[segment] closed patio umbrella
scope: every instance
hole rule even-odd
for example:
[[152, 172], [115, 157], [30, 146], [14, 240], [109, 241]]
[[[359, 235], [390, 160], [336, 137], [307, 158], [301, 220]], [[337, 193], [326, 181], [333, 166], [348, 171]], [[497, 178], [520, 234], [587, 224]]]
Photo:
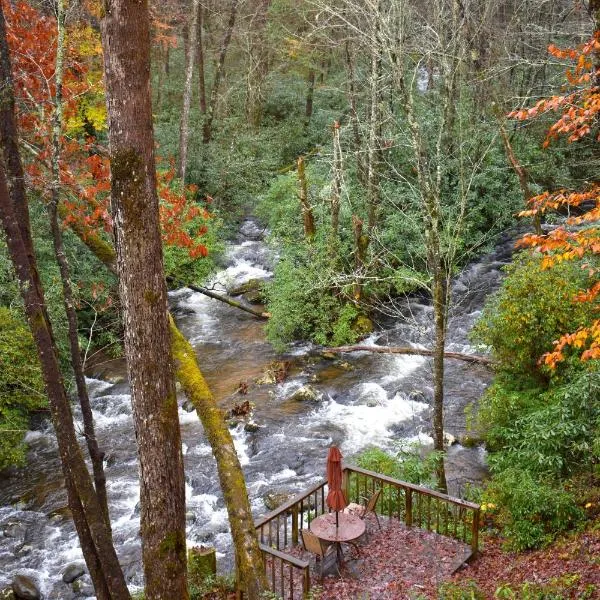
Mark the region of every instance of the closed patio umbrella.
[[341, 463], [342, 455], [337, 447], [332, 446], [329, 450], [326, 470], [327, 474], [328, 488], [329, 489], [326, 501], [330, 509], [336, 511], [336, 528], [338, 525], [338, 512], [343, 510], [348, 505], [342, 489], [342, 465]]

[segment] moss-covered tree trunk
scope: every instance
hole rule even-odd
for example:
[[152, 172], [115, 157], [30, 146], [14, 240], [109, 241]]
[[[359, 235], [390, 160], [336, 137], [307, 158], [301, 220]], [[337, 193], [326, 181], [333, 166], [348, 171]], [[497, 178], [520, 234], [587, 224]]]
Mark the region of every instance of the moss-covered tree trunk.
[[106, 87], [111, 171], [111, 207], [114, 223], [120, 298], [124, 317], [125, 335], [124, 343], [132, 398], [133, 417], [139, 456], [142, 553], [145, 579], [145, 595], [148, 600], [187, 599], [184, 474], [173, 365], [171, 357], [166, 285], [164, 277], [162, 249], [159, 221], [150, 94], [150, 25], [147, 3], [139, 0], [110, 0], [104, 4], [106, 12], [101, 24]]
[[194, 349], [171, 320], [172, 352], [176, 364], [177, 376], [188, 398], [195, 407], [216, 460], [219, 478], [228, 514], [235, 551], [237, 582], [249, 600], [257, 600], [266, 586], [262, 557], [254, 524], [243, 474], [230, 432], [223, 417], [198, 366]]
[[304, 159], [301, 155], [297, 161], [297, 172], [299, 187], [299, 197], [303, 218], [304, 234], [307, 241], [310, 241], [314, 238], [316, 231], [314, 216], [308, 196], [308, 186]]

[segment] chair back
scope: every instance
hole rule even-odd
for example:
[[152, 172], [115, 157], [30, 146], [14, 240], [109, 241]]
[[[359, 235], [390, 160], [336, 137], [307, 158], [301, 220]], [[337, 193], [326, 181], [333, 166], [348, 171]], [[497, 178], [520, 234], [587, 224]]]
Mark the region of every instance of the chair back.
[[319, 538], [308, 529], [302, 529], [301, 533], [303, 544], [306, 550], [310, 552], [319, 556], [323, 556], [324, 552]]
[[365, 514], [371, 512], [375, 512], [375, 508], [381, 494], [381, 489], [380, 489], [373, 493], [373, 494], [369, 499], [367, 505], [366, 504]]

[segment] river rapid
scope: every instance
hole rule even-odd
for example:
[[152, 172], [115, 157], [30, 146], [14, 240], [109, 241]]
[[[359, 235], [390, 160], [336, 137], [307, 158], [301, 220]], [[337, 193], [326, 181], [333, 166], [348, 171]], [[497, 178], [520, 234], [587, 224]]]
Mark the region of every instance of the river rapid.
[[[224, 409], [249, 399], [254, 405], [253, 421], [258, 427], [246, 428], [242, 421], [231, 429], [246, 477], [253, 510], [257, 516], [267, 511], [264, 498], [269, 494], [298, 492], [324, 476], [327, 448], [334, 442], [346, 457], [372, 445], [390, 449], [399, 440], [430, 442], [431, 360], [423, 357], [354, 353], [327, 359], [314, 354], [312, 346], [298, 344], [284, 357], [277, 355], [265, 340], [263, 323], [244, 312], [186, 289], [170, 293], [170, 302], [181, 329], [196, 348], [204, 374]], [[71, 585], [62, 581], [64, 567], [83, 560], [68, 509], [53, 429], [45, 423], [26, 435], [30, 448], [27, 467], [14, 470], [0, 479], [0, 591], [9, 585], [17, 573], [34, 578], [46, 600], [95, 597], [87, 574]], [[106, 471], [114, 540], [131, 591], [143, 585], [139, 536], [139, 482], [129, 394], [124, 360], [115, 360], [94, 366], [88, 380], [100, 447], [106, 451]], [[218, 484], [214, 459], [195, 413], [184, 410], [184, 396], [179, 398], [186, 477], [188, 545], [215, 545], [221, 571], [233, 567], [227, 518]], [[487, 296], [499, 286], [502, 266], [509, 260], [514, 240], [508, 238], [500, 242], [495, 251], [467, 267], [453, 283], [454, 306], [449, 327], [448, 350], [473, 353], [467, 335]], [[269, 278], [272, 260], [257, 224], [251, 218], [243, 223], [238, 238], [228, 247], [227, 260], [213, 282], [216, 290], [255, 278]], [[466, 433], [464, 407], [478, 400], [492, 376], [485, 367], [449, 360], [445, 369], [446, 431], [457, 439]], [[397, 305], [397, 317], [387, 317], [365, 344], [430, 346], [432, 334], [432, 308], [426, 299], [412, 298]], [[480, 479], [484, 470], [484, 450], [453, 445], [449, 448], [448, 473], [450, 492], [460, 496], [467, 483]], [[253, 385], [274, 360], [290, 361], [289, 375], [283, 383]], [[311, 385], [320, 397], [316, 403], [289, 399], [303, 385]], [[251, 385], [246, 397], [236, 393], [241, 381]], [[79, 412], [75, 408], [76, 430], [83, 430]]]

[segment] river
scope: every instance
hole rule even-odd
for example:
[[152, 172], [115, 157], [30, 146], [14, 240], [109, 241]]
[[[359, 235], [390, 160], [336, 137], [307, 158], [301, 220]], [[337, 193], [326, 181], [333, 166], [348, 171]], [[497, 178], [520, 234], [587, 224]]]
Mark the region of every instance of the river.
[[[427, 442], [432, 394], [430, 358], [358, 353], [331, 360], [314, 355], [309, 344], [298, 344], [283, 358], [291, 363], [288, 379], [279, 384], [251, 385], [273, 361], [282, 360], [265, 340], [262, 322], [243, 312], [184, 288], [169, 295], [179, 326], [197, 350], [203, 372], [224, 409], [247, 399], [254, 403], [254, 431], [247, 431], [241, 422], [232, 431], [256, 515], [266, 512], [264, 497], [269, 493], [295, 493], [323, 476], [328, 446], [335, 442], [346, 458], [370, 445], [390, 448], [400, 439]], [[83, 560], [67, 505], [52, 427], [46, 422], [26, 435], [30, 448], [27, 465], [0, 479], [0, 590], [8, 586], [18, 572], [36, 579], [46, 600], [95, 597], [87, 574], [74, 585], [64, 584], [60, 575], [66, 565]], [[141, 589], [142, 583], [139, 536], [139, 484], [129, 394], [123, 359], [96, 365], [88, 380], [100, 447], [106, 450], [106, 472], [115, 543], [130, 589]], [[214, 460], [195, 413], [186, 411], [180, 396], [180, 417], [186, 473], [187, 535], [189, 545], [214, 544], [222, 571], [232, 566], [227, 519], [218, 484]], [[489, 254], [467, 267], [453, 283], [454, 306], [449, 327], [448, 350], [473, 353], [467, 335], [487, 296], [496, 289], [501, 279], [501, 267], [509, 260], [514, 240], [506, 238]], [[238, 239], [229, 245], [226, 262], [213, 283], [229, 286], [270, 275], [271, 259], [257, 223], [249, 219], [242, 225]], [[448, 360], [445, 380], [446, 431], [459, 439], [465, 432], [464, 406], [477, 401], [492, 377], [485, 367]], [[393, 345], [421, 344], [429, 347], [432, 333], [432, 308], [425, 299], [412, 298], [397, 306], [398, 316], [385, 319], [379, 330], [362, 343]], [[451, 445], [447, 465], [450, 492], [459, 496], [469, 482], [480, 479], [484, 470], [484, 450]], [[301, 402], [289, 399], [295, 390], [309, 383], [319, 394], [318, 402]], [[242, 381], [251, 384], [248, 396], [235, 393]], [[76, 411], [76, 428], [82, 430], [80, 414]]]

